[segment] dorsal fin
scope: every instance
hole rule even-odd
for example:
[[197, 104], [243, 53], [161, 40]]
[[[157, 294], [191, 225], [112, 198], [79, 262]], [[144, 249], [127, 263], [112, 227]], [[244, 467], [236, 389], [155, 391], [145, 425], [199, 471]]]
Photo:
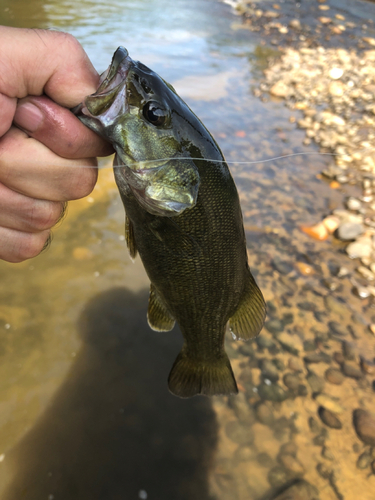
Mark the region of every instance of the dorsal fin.
[[125, 238], [128, 250], [131, 258], [134, 260], [137, 254], [137, 250], [134, 237], [134, 231], [133, 226], [130, 220], [126, 214], [125, 221]]
[[147, 317], [149, 325], [153, 330], [160, 331], [170, 331], [173, 327], [175, 323], [174, 319], [163, 302], [160, 296], [153, 285], [152, 283], [150, 286], [150, 291], [148, 307]]
[[266, 314], [266, 305], [262, 294], [249, 269], [243, 293], [241, 297], [236, 311], [229, 321], [229, 326], [232, 333], [238, 338], [243, 340], [247, 340], [258, 335], [263, 326]]

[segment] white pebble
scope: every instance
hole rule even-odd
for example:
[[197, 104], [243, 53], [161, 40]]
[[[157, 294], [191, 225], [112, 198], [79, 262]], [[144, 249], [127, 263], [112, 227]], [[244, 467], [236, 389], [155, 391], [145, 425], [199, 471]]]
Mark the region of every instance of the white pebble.
[[336, 80], [342, 77], [344, 71], [340, 68], [335, 67], [330, 70], [329, 73], [328, 72], [330, 78]]
[[144, 490], [140, 490], [138, 494], [139, 498], [139, 499], [144, 500], [146, 500], [148, 497], [147, 492]]
[[273, 383], [268, 379], [264, 379], [265, 384], [269, 386]]
[[5, 454], [0, 454], [0, 462], [2, 462], [4, 460], [5, 456]]

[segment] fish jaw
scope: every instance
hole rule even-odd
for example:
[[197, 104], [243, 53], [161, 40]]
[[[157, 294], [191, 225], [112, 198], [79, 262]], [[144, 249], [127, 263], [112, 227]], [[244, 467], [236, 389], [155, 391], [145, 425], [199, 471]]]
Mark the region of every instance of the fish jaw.
[[94, 94], [87, 96], [81, 104], [72, 109], [73, 113], [88, 127], [112, 143], [112, 131], [118, 120], [119, 116], [126, 114], [129, 110], [127, 99], [127, 87], [126, 83], [128, 74], [133, 62], [129, 56], [127, 50], [123, 47], [119, 47], [114, 54], [109, 68], [101, 75], [99, 88]]

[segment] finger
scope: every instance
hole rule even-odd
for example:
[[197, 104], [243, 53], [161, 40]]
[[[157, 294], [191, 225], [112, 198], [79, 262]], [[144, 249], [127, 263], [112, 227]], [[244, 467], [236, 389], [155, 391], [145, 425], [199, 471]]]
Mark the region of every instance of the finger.
[[0, 140], [0, 182], [9, 188], [31, 198], [54, 201], [67, 201], [81, 198], [88, 195], [94, 187], [97, 179], [97, 167], [96, 158], [70, 159], [61, 158], [45, 146], [13, 126]]
[[65, 206], [64, 202], [52, 202], [44, 200], [33, 199], [25, 196], [10, 189], [0, 183], [0, 226], [19, 231], [31, 233], [38, 232], [52, 228], [61, 218], [64, 212]]
[[0, 93], [0, 108], [1, 112], [0, 129], [0, 137], [6, 133], [10, 129], [15, 111], [17, 103], [17, 99], [8, 97], [5, 95]]
[[112, 147], [105, 141], [92, 131], [82, 124], [78, 118], [71, 112], [67, 109], [60, 106], [46, 97], [32, 97], [23, 99], [18, 103], [14, 119], [14, 123], [19, 127], [24, 130], [32, 137], [41, 142], [58, 155], [67, 158], [81, 158], [101, 156], [106, 156], [113, 153]]
[[[39, 96], [45, 93], [62, 106], [70, 108], [80, 103], [84, 97], [94, 92], [98, 85], [99, 77], [79, 42], [71, 34], [49, 30], [34, 29], [30, 30], [0, 26], [1, 52], [0, 65], [0, 92], [12, 97], [22, 98], [31, 95]], [[1, 78], [4, 74], [7, 78]]]
[[23, 232], [7, 228], [0, 227], [0, 259], [14, 263], [18, 263], [36, 256], [42, 251], [49, 237], [50, 232], [48, 230], [35, 233], [31, 233]]

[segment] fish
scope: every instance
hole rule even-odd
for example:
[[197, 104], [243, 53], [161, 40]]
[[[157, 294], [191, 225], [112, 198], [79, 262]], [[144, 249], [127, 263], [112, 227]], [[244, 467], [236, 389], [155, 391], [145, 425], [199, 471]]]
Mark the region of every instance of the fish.
[[266, 306], [263, 296], [250, 271], [247, 254], [245, 234], [238, 192], [221, 150], [211, 134], [170, 84], [141, 62], [132, 60], [124, 47], [119, 47], [114, 54], [109, 68], [101, 75], [98, 90], [86, 98], [73, 111], [84, 124], [111, 143], [116, 153], [114, 163], [115, 178], [125, 210], [125, 238], [130, 255], [133, 259], [139, 254], [151, 283], [147, 315], [149, 327], [157, 331], [170, 331], [177, 321], [185, 341], [172, 367], [168, 380], [168, 386], [171, 393], [182, 398], [203, 395], [209, 396], [235, 394], [238, 389], [231, 365], [224, 347], [224, 339], [228, 324], [234, 338], [246, 340], [257, 336], [263, 326], [266, 314]]

